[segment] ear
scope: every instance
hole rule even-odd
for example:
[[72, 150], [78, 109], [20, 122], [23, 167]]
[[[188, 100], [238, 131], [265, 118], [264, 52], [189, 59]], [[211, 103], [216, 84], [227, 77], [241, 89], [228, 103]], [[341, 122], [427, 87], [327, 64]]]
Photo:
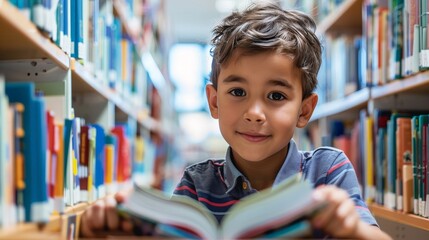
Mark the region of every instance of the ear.
[[217, 91], [214, 87], [213, 84], [207, 84], [206, 87], [206, 92], [207, 100], [208, 102], [211, 115], [214, 119], [218, 119], [218, 108], [217, 95]]
[[318, 101], [318, 95], [314, 93], [311, 94], [311, 95], [302, 101], [299, 116], [298, 121], [296, 126], [299, 128], [302, 128], [306, 126], [309, 121], [316, 106]]

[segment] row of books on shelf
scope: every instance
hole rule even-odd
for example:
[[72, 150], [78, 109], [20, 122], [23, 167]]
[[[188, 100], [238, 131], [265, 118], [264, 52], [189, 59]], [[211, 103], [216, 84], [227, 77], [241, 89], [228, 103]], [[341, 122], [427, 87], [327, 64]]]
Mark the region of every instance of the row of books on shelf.
[[365, 70], [365, 66], [362, 60], [365, 56], [363, 49], [362, 41], [364, 41], [361, 35], [357, 35], [353, 36], [349, 35], [343, 35], [339, 37], [334, 37], [327, 35], [322, 38], [323, 51], [322, 52], [322, 63], [318, 75], [318, 85], [317, 92], [319, 96], [319, 103], [324, 103], [343, 98], [354, 92], [363, 88], [367, 87], [364, 76]]
[[85, 123], [84, 119], [76, 117], [69, 119], [56, 119], [55, 113], [45, 107], [45, 100], [42, 93], [36, 92], [34, 82], [6, 82], [0, 79], [0, 150], [0, 227], [5, 227], [21, 222], [47, 222], [52, 214], [63, 214], [66, 208], [80, 202], [90, 202], [117, 191], [118, 187], [127, 184], [133, 180], [148, 183], [153, 172], [156, 147], [148, 136], [144, 136], [137, 125], [130, 122], [124, 123], [118, 123], [110, 129], [105, 129], [98, 124]]
[[145, 74], [140, 53], [142, 49], [136, 42], [136, 37], [131, 35], [132, 33], [123, 30], [123, 25], [135, 22], [135, 14], [141, 7], [139, 1], [121, 1], [124, 17], [131, 16], [130, 19], [121, 19], [114, 14], [113, 0], [106, 1], [94, 0], [89, 1], [79, 0], [73, 1], [67, 0], [45, 1], [9, 1], [19, 9], [21, 13], [29, 19], [63, 51], [80, 62], [88, 72], [104, 85], [109, 87], [123, 96], [128, 96], [132, 94], [138, 96], [145, 96], [146, 84], [149, 75]]
[[363, 12], [363, 24], [365, 41], [367, 74], [367, 83], [374, 85], [381, 85], [393, 80], [400, 79], [410, 75], [429, 68], [429, 38], [428, 25], [429, 21], [428, 14], [429, 10], [427, 1], [412, 0], [408, 1], [400, 0], [389, 1], [381, 0], [376, 1], [364, 1]]
[[427, 162], [428, 156], [428, 140], [427, 142], [429, 116], [427, 113], [417, 112], [398, 112], [387, 110], [377, 110], [374, 115], [374, 131], [375, 165], [376, 187], [378, 195], [376, 202], [392, 209], [396, 209], [408, 213], [413, 213], [425, 217], [429, 217], [429, 200], [428, 196], [429, 191]]
[[333, 12], [342, 4], [346, 1], [344, 0], [322, 1], [305, 0], [303, 1], [295, 1], [294, 7], [303, 11], [311, 14], [316, 21], [319, 22], [326, 18], [328, 16]]
[[[429, 10], [427, 1], [412, 0], [408, 1], [400, 0], [390, 1], [378, 0], [376, 1], [363, 1], [362, 12], [362, 34], [351, 29], [332, 33], [328, 32], [321, 36], [323, 48], [322, 57], [322, 65], [318, 74], [319, 83], [318, 92], [320, 96], [319, 102], [323, 103], [343, 98], [353, 92], [366, 87], [382, 85], [392, 81], [398, 80], [425, 70], [429, 69], [429, 33], [427, 29], [429, 21], [428, 14]], [[316, 16], [327, 9], [335, 9], [348, 1], [329, 1], [329, 3], [308, 3], [303, 2], [301, 7], [317, 12]]]
[[343, 150], [349, 158], [355, 169], [359, 181], [362, 187], [362, 192], [367, 203], [374, 202], [387, 208], [428, 218], [429, 214], [429, 182], [428, 159], [429, 155], [428, 146], [428, 132], [429, 114], [422, 112], [405, 112], [376, 109], [371, 117], [366, 110], [361, 110], [359, 119], [355, 121], [343, 121], [335, 120], [330, 123], [330, 135], [323, 144], [329, 144]]

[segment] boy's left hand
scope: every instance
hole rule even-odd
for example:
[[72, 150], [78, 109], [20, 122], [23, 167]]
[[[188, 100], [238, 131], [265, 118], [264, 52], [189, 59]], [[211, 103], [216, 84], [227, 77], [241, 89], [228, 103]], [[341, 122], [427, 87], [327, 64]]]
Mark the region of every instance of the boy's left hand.
[[321, 230], [333, 237], [340, 238], [355, 238], [359, 232], [358, 229], [363, 222], [361, 222], [360, 217], [355, 208], [355, 205], [353, 201], [349, 196], [347, 192], [333, 185], [324, 185], [316, 188], [313, 194], [313, 198], [326, 202], [327, 206], [313, 217], [312, 222], [313, 227]]

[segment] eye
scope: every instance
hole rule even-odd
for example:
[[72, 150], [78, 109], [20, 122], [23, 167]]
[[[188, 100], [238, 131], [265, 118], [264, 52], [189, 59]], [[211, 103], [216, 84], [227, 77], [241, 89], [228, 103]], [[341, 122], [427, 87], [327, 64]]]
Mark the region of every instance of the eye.
[[279, 92], [273, 92], [268, 94], [268, 98], [272, 100], [279, 101], [286, 99], [285, 95]]
[[244, 90], [242, 89], [236, 88], [238, 89], [233, 89], [230, 91], [228, 92], [232, 95], [234, 96], [238, 96], [242, 97], [240, 96], [245, 96], [246, 94]]

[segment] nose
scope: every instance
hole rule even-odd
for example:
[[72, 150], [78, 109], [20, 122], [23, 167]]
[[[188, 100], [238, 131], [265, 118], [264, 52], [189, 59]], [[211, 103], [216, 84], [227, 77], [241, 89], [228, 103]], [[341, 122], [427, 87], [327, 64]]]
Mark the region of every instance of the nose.
[[266, 118], [265, 113], [264, 115], [263, 107], [261, 103], [256, 102], [251, 104], [250, 104], [247, 110], [244, 114], [244, 120], [248, 122], [253, 122], [260, 123], [265, 122]]

